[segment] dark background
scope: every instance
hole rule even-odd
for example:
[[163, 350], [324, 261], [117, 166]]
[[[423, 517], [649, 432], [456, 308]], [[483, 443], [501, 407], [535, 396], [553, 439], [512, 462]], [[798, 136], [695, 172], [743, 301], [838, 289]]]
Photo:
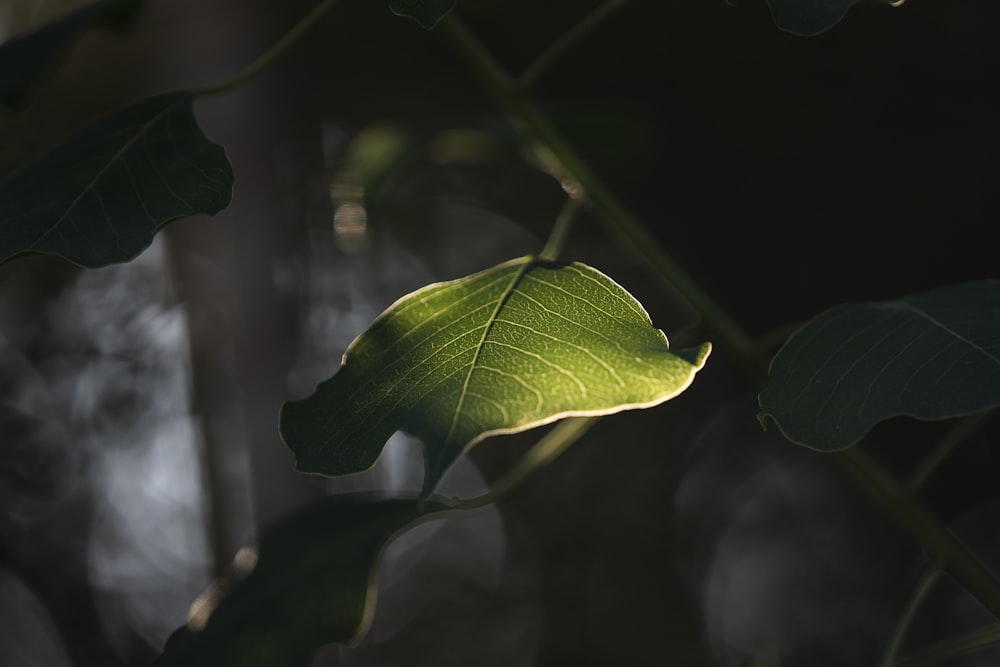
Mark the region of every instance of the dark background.
[[[528, 162], [464, 59], [439, 33], [392, 15], [381, 0], [345, 1], [276, 64], [231, 95], [200, 100], [195, 107], [208, 137], [226, 146], [237, 175], [234, 203], [219, 216], [179, 221], [135, 264], [84, 273], [51, 257], [22, 258], [0, 267], [0, 444], [0, 570], [0, 664], [140, 665], [154, 658], [170, 630], [184, 623], [188, 603], [265, 524], [318, 496], [350, 487], [292, 473], [292, 456], [277, 437], [277, 409], [335, 371], [344, 347], [385, 305], [428, 281], [453, 278], [540, 248], [565, 197], [557, 181]], [[640, 220], [750, 334], [760, 337], [846, 301], [882, 299], [997, 274], [998, 6], [986, 0], [911, 0], [900, 8], [864, 4], [823, 35], [801, 38], [777, 30], [763, 1], [632, 1], [559, 60], [531, 91], [536, 101]], [[392, 557], [374, 631], [358, 649], [324, 649], [316, 664], [373, 665], [874, 665], [923, 562], [919, 551], [832, 463], [758, 427], [755, 391], [719, 347], [690, 391], [662, 408], [605, 419], [570, 452], [490, 511], [404, 545]], [[22, 109], [0, 114], [0, 169], [4, 172], [55, 145], [88, 120], [154, 92], [223, 81], [273, 44], [313, 3], [227, 2], [149, 2], [126, 35], [90, 34]], [[347, 253], [333, 243], [330, 181], [343, 171], [351, 139], [374, 126], [393, 127], [417, 152], [369, 203], [369, 244], [362, 252]], [[931, 481], [929, 502], [987, 561], [997, 565], [994, 418]], [[458, 14], [512, 72], [518, 72], [598, 2], [460, 1]], [[585, 212], [563, 255], [603, 269], [636, 296], [670, 337], [693, 322], [689, 309]], [[908, 649], [990, 621], [977, 604], [944, 581], [918, 617]], [[876, 430], [873, 452], [901, 475], [948, 426], [899, 421]], [[422, 140], [455, 129], [498, 131], [497, 150], [460, 160], [433, 159]], [[471, 457], [488, 480], [508, 469], [535, 434], [487, 441]], [[57, 3], [14, 1], [0, 7], [8, 34], [58, 14]], [[180, 468], [161, 468], [153, 426], [185, 425], [172, 448], [191, 453]], [[147, 508], [141, 550], [121, 512], [130, 505]], [[414, 445], [404, 443], [395, 475], [415, 480]], [[474, 494], [480, 474], [467, 465], [456, 483]], [[168, 385], [181, 397], [168, 415], [151, 409], [165, 403]], [[155, 333], [179, 327], [167, 343]]]

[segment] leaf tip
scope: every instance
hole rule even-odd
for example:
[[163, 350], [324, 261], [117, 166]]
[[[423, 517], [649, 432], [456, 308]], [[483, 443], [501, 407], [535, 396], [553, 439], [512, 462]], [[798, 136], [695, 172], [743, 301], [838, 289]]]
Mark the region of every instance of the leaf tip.
[[398, 16], [409, 17], [416, 21], [427, 30], [432, 30], [442, 18], [453, 9], [456, 4], [455, 0], [389, 0], [390, 11]]
[[711, 342], [706, 342], [697, 347], [687, 348], [676, 350], [670, 350], [674, 355], [684, 360], [693, 366], [696, 371], [703, 368], [713, 348]]
[[809, 3], [794, 2], [793, 0], [767, 0], [773, 22], [782, 31], [801, 37], [813, 37], [829, 30], [840, 23], [850, 8], [861, 0], [836, 0], [824, 3], [817, 2]]
[[768, 430], [769, 426], [773, 424], [773, 420], [770, 414], [763, 411], [757, 412], [756, 418], [763, 430]]

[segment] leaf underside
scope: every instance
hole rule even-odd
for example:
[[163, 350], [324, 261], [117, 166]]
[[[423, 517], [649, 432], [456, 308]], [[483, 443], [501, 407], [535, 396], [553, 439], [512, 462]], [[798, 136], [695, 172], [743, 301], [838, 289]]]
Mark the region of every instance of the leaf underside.
[[1000, 405], [1000, 281], [990, 280], [938, 289], [891, 302], [848, 304], [826, 311], [794, 334], [771, 363], [769, 384], [759, 398], [762, 424], [772, 420], [791, 441], [822, 451], [840, 450], [856, 443], [879, 422], [899, 415], [934, 420], [971, 414]]
[[394, 535], [420, 517], [438, 513], [447, 507], [435, 502], [419, 503], [415, 500], [377, 500], [362, 496], [332, 496], [324, 499], [275, 524], [262, 535], [258, 561], [248, 575], [227, 590], [201, 630], [182, 627], [170, 637], [155, 667], [307, 667], [316, 648], [328, 643], [351, 643], [360, 639], [369, 625], [374, 603], [375, 578], [380, 554]]
[[131, 260], [149, 245], [160, 228], [172, 220], [191, 215], [217, 213], [230, 203], [234, 174], [222, 147], [207, 140], [194, 118], [191, 93], [179, 92], [148, 99], [101, 119], [45, 157], [20, 169], [0, 185], [0, 263], [25, 252], [57, 255], [88, 268]]
[[432, 29], [444, 16], [454, 8], [456, 0], [390, 0], [389, 5], [392, 12], [396, 15], [413, 18], [423, 27], [428, 30]]
[[[775, 24], [784, 31], [801, 36], [813, 36], [828, 30], [837, 25], [851, 8], [866, 0], [767, 0]], [[887, 3], [893, 0], [882, 0]]]
[[625, 290], [599, 271], [580, 263], [558, 264], [522, 257], [455, 281], [430, 285], [398, 300], [349, 346], [341, 370], [306, 399], [284, 404], [281, 415], [281, 434], [296, 456], [298, 471], [338, 476], [364, 470], [375, 462], [389, 436], [401, 429], [424, 442], [426, 491], [433, 489], [446, 470], [464, 452], [489, 435], [518, 432], [570, 416], [592, 416], [657, 405], [686, 390], [707, 358], [711, 345], [672, 353], [663, 332], [653, 327], [641, 305]]

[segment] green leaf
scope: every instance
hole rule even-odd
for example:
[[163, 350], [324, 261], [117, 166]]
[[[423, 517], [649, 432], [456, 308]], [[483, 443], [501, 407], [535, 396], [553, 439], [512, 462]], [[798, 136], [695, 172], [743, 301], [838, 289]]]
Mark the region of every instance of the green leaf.
[[[840, 22], [850, 8], [866, 0], [767, 0], [770, 7], [773, 20], [779, 28], [796, 35], [809, 36], [821, 33], [833, 27]], [[894, 4], [893, 0], [882, 0], [883, 3]], [[903, 0], [896, 0], [895, 4], [899, 4]]]
[[663, 332], [654, 328], [642, 306], [619, 285], [595, 269], [579, 263], [555, 264], [525, 256], [458, 280], [430, 285], [398, 300], [349, 346], [340, 371], [304, 400], [284, 404], [281, 414], [281, 435], [297, 457], [298, 471], [337, 476], [365, 470], [375, 462], [389, 436], [401, 429], [424, 442], [426, 492], [434, 488], [445, 471], [464, 452], [490, 435], [523, 431], [569, 416], [593, 416], [658, 405], [684, 392], [706, 360], [711, 345], [671, 353]]
[[84, 6], [28, 34], [16, 37], [0, 45], [0, 103], [11, 107], [21, 105], [27, 97], [35, 83], [48, 71], [54, 69], [65, 56], [74, 42], [86, 31], [97, 27], [121, 28], [129, 22], [141, 4], [141, 0], [100, 0]]
[[167, 642], [162, 656], [154, 663], [158, 667], [306, 667], [314, 651], [324, 643], [354, 643], [366, 632], [373, 610], [378, 557], [393, 535], [423, 516], [440, 513], [446, 506], [431, 501], [422, 505], [415, 500], [376, 500], [363, 496], [330, 496], [275, 524], [262, 535], [257, 562], [243, 578], [229, 582], [229, 589], [208, 596], [207, 619], [196, 613], [191, 623], [175, 632]]
[[58, 255], [85, 267], [96, 267], [132, 259], [151, 243], [156, 232], [167, 223], [182, 216], [216, 213], [229, 204], [233, 185], [233, 174], [223, 148], [207, 140], [193, 116], [191, 93], [180, 92], [148, 99], [101, 119], [45, 157], [24, 167], [0, 184], [0, 263], [25, 252]]
[[428, 30], [432, 29], [445, 15], [453, 9], [456, 4], [455, 0], [390, 0], [389, 5], [392, 12], [397, 15], [412, 18]]
[[812, 320], [791, 337], [771, 362], [769, 386], [759, 396], [761, 423], [773, 420], [789, 440], [825, 452], [851, 447], [880, 421], [903, 415], [929, 420], [962, 416], [1000, 405], [1000, 281], [990, 280], [933, 290], [888, 303], [860, 303], [837, 306]]

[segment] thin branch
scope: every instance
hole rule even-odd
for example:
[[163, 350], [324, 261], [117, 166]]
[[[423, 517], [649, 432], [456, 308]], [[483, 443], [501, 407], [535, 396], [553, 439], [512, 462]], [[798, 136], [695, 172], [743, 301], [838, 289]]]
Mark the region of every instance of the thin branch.
[[244, 84], [273, 62], [280, 56], [306, 32], [311, 28], [329, 11], [341, 0], [323, 0], [308, 14], [271, 47], [247, 67], [230, 79], [218, 84], [192, 90], [194, 97], [202, 97], [218, 95], [227, 93]]
[[853, 475], [857, 477], [890, 514], [924, 549], [933, 563], [949, 574], [995, 616], [1000, 619], [1000, 581], [979, 562], [947, 529], [938, 518], [917, 499], [911, 496], [906, 487], [891, 476], [858, 446], [833, 454]]
[[563, 420], [544, 436], [523, 456], [515, 467], [494, 484], [489, 492], [473, 498], [455, 501], [453, 509], [466, 510], [480, 508], [497, 500], [518, 486], [537, 471], [556, 458], [581, 437], [600, 417], [578, 417]]
[[525, 69], [519, 80], [519, 86], [523, 92], [533, 86], [537, 81], [554, 62], [568, 51], [578, 42], [608, 17], [626, 4], [629, 0], [607, 0], [577, 23], [571, 29], [539, 55], [534, 62]]
[[[657, 273], [676, 289], [699, 314], [707, 329], [716, 335], [723, 346], [751, 377], [761, 382], [766, 381], [767, 369], [758, 347], [728, 315], [666, 252], [644, 226], [611, 193], [555, 129], [544, 115], [519, 89], [508, 73], [458, 19], [448, 16], [439, 24], [445, 34], [465, 57], [520, 131], [546, 149], [562, 171], [564, 178], [579, 185], [606, 228], [623, 240]], [[977, 561], [947, 530], [940, 521], [858, 447], [835, 455], [927, 551], [930, 557], [1000, 619], [1000, 582]]]
[[546, 150], [555, 161], [562, 172], [562, 179], [578, 184], [604, 226], [627, 245], [656, 273], [678, 292], [702, 318], [708, 330], [718, 338], [720, 345], [757, 381], [763, 383], [767, 376], [767, 368], [754, 343], [742, 329], [661, 246], [659, 242], [635, 216], [612, 194], [553, 126], [546, 116], [520, 91], [517, 83], [457, 18], [449, 14], [438, 26], [475, 70], [483, 84], [502, 106], [516, 128]]
[[984, 422], [993, 415], [993, 411], [987, 411], [960, 420], [955, 425], [921, 462], [908, 481], [908, 486], [911, 493], [915, 493], [922, 487], [938, 468], [952, 453], [965, 440]]
[[558, 215], [548, 239], [543, 249], [538, 256], [540, 260], [555, 261], [561, 252], [581, 202], [578, 198], [569, 197]]
[[769, 357], [773, 356], [771, 352], [776, 352], [788, 339], [794, 333], [804, 326], [804, 322], [793, 322], [776, 328], [757, 338], [755, 343], [761, 354]]
[[923, 569], [913, 590], [907, 600], [894, 628], [880, 663], [878, 667], [892, 667], [908, 631], [917, 612], [936, 582], [942, 571], [934, 565], [929, 565]]
[[1000, 624], [992, 624], [985, 627], [974, 630], [935, 644], [919, 651], [906, 655], [894, 663], [892, 667], [932, 667], [978, 651], [1000, 646]]

